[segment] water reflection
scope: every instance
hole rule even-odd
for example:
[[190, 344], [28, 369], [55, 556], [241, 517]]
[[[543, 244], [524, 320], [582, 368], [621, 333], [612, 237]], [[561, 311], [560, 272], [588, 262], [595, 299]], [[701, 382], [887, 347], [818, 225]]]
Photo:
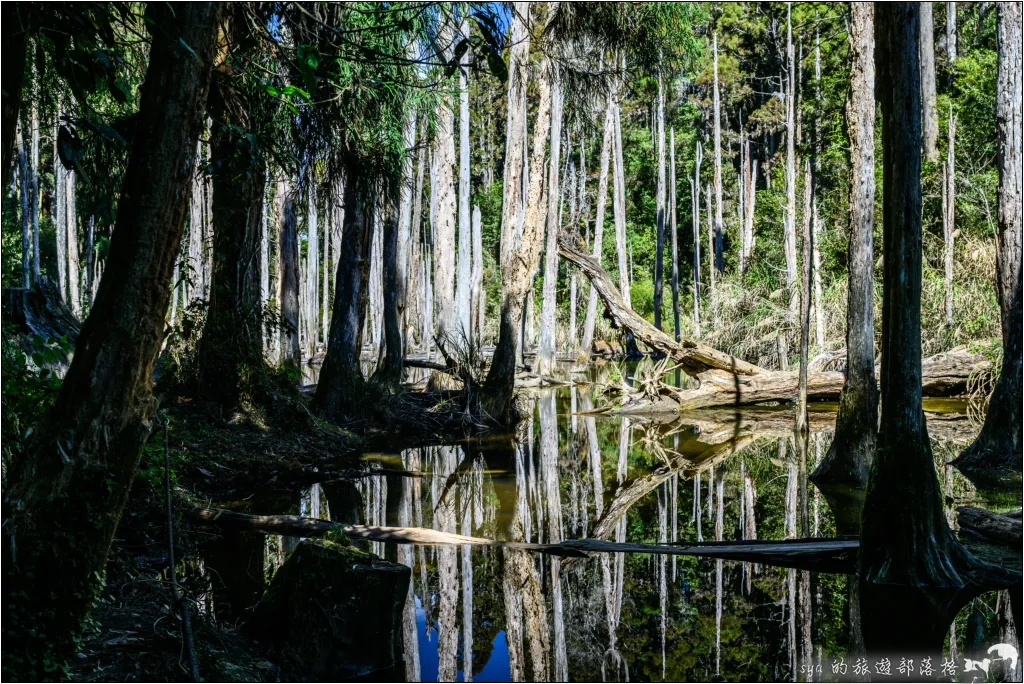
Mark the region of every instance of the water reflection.
[[[830, 660], [863, 652], [863, 639], [857, 631], [857, 585], [845, 576], [777, 568], [754, 563], [642, 554], [598, 554], [586, 559], [567, 559], [508, 549], [398, 546], [374, 542], [370, 551], [413, 568], [413, 579], [403, 613], [404, 675], [408, 681], [579, 680], [625, 681], [662, 680], [835, 681]], [[494, 539], [542, 543], [584, 537], [646, 543], [833, 537], [848, 512], [825, 505], [806, 477], [830, 442], [834, 413], [812, 412], [810, 440], [798, 443], [792, 439], [792, 414], [779, 410], [709, 411], [658, 424], [592, 412], [595, 402], [588, 392], [568, 388], [536, 393], [530, 400], [534, 418], [509, 438], [406, 450], [399, 455], [404, 468], [423, 477], [375, 474], [355, 482], [328, 482], [300, 493], [287, 510], [348, 523], [423, 527]], [[268, 537], [251, 547], [232, 548], [233, 558], [259, 556], [259, 570], [278, 567], [297, 540]], [[1007, 599], [998, 604], [994, 592], [978, 610], [984, 644], [996, 643], [1006, 630]], [[233, 583], [228, 596], [214, 596], [214, 604], [253, 605], [268, 573], [258, 571], [259, 581]], [[971, 437], [970, 429], [947, 421], [935, 433], [937, 459]], [[972, 490], [954, 470], [939, 470], [950, 504]], [[967, 643], [963, 626], [959, 642], [953, 630], [947, 648]], [[206, 557], [211, 569], [225, 563]], [[385, 460], [368, 454], [371, 463]]]

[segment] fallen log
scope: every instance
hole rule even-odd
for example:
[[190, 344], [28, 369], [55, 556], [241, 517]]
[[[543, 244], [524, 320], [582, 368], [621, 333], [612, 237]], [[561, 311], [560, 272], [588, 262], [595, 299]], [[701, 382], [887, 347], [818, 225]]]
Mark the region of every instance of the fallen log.
[[[621, 296], [608, 274], [595, 259], [574, 244], [570, 236], [564, 234], [559, 236], [559, 253], [584, 273], [601, 298], [615, 325], [626, 330], [653, 350], [669, 357], [687, 374], [700, 382], [699, 388], [679, 389], [664, 384], [661, 401], [638, 397], [625, 401], [620, 411], [636, 413], [692, 410], [705, 407], [750, 404], [768, 401], [796, 399], [799, 379], [799, 371], [769, 371], [698, 342], [690, 340], [675, 341], [634, 312]], [[957, 349], [922, 360], [922, 387], [924, 396], [950, 396], [965, 393], [971, 374], [992, 369], [992, 363], [981, 354], [971, 354], [965, 349]], [[845, 383], [845, 372], [809, 372], [808, 377], [808, 398], [813, 401], [838, 399]], [[876, 377], [882, 377], [876, 369]]]
[[350, 539], [431, 546], [440, 545], [475, 545], [529, 551], [568, 557], [587, 558], [593, 553], [642, 553], [713, 558], [726, 560], [754, 562], [789, 568], [827, 572], [848, 573], [853, 571], [859, 545], [857, 539], [816, 539], [773, 541], [710, 542], [683, 544], [649, 544], [612, 542], [593, 538], [570, 540], [555, 544], [539, 544], [492, 540], [422, 528], [386, 527], [350, 525], [292, 515], [259, 516], [239, 513], [222, 509], [197, 508], [190, 511], [190, 516], [197, 521], [222, 528], [243, 531], [255, 531], [288, 536], [311, 537], [323, 536], [332, 531], [343, 531]]
[[1024, 541], [1022, 534], [1022, 521], [1019, 512], [1007, 514], [999, 514], [980, 508], [965, 506], [957, 507], [958, 522], [961, 528], [966, 529], [987, 539], [1004, 544], [1018, 550]]

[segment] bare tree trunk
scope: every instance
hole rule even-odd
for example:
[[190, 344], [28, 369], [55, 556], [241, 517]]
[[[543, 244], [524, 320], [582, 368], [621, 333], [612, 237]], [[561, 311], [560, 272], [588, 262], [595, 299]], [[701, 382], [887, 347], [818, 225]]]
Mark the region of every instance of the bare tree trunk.
[[396, 385], [401, 380], [403, 355], [401, 328], [398, 303], [399, 290], [398, 281], [398, 250], [399, 218], [397, 208], [397, 196], [385, 205], [382, 219], [383, 263], [383, 326], [384, 348], [383, 358], [377, 369], [375, 376], [388, 383]]
[[715, 256], [714, 211], [712, 205], [712, 187], [709, 183], [705, 190], [707, 224], [708, 258], [709, 285], [708, 287], [712, 317], [712, 324], [717, 327], [719, 320], [719, 315], [717, 297], [717, 269], [715, 263]]
[[307, 180], [307, 210], [306, 214], [307, 242], [307, 247], [304, 278], [305, 308], [303, 312], [304, 354], [307, 359], [312, 358], [316, 351], [318, 335], [317, 314], [319, 276], [319, 221], [317, 203], [316, 183], [310, 170], [310, 176]]
[[38, 105], [39, 94], [38, 89], [38, 76], [33, 64], [33, 89], [31, 109], [31, 150], [30, 155], [31, 169], [31, 205], [30, 209], [32, 226], [32, 249], [33, 255], [32, 268], [33, 282], [39, 283], [41, 277], [40, 266], [39, 223], [39, 207], [40, 203], [39, 186], [39, 128]]
[[615, 126], [614, 130], [613, 199], [613, 212], [614, 218], [619, 277], [619, 288], [625, 301], [631, 306], [629, 268], [626, 238], [625, 198], [620, 116], [618, 104], [616, 101], [614, 113]]
[[[459, 72], [459, 95], [460, 99], [459, 118], [459, 149], [460, 153], [458, 199], [458, 256], [456, 290], [455, 289], [456, 322], [459, 339], [459, 344], [472, 344], [472, 234], [470, 200], [470, 134], [468, 74], [470, 55], [468, 48], [461, 61]], [[463, 39], [469, 40], [469, 19], [464, 15], [461, 24], [461, 34]]]
[[[713, 96], [714, 118], [714, 151], [715, 157], [714, 178], [715, 200], [714, 229], [714, 243], [713, 247], [714, 261], [714, 267], [720, 274], [724, 271], [723, 238], [723, 214], [722, 191], [720, 103], [718, 76], [718, 48], [717, 32], [714, 36], [714, 87]], [[717, 307], [712, 306], [716, 320], [718, 315]]]
[[22, 128], [19, 124], [17, 131], [16, 149], [18, 165], [18, 179], [20, 203], [22, 278], [22, 287], [26, 288], [30, 286], [31, 267], [30, 218], [30, 192], [28, 162], [29, 151], [28, 142], [23, 134]]
[[[608, 175], [614, 128], [614, 96], [609, 92], [605, 115], [598, 182], [592, 253], [600, 265], [603, 252], [603, 240], [608, 188]], [[589, 295], [583, 336], [579, 353], [588, 357], [592, 350], [597, 316], [598, 294], [591, 285]]]
[[847, 114], [849, 124], [851, 169], [848, 297], [846, 331], [847, 361], [847, 379], [840, 401], [834, 438], [825, 457], [810, 477], [817, 486], [835, 484], [859, 488], [866, 486], [869, 466], [875, 452], [878, 399], [874, 365], [873, 283], [874, 279], [873, 226], [875, 194], [874, 124], [875, 116], [874, 5], [855, 3], [851, 8], [850, 32], [851, 80]]
[[949, 76], [949, 85], [952, 90], [954, 82], [955, 70], [955, 64], [957, 56], [957, 35], [956, 31], [957, 15], [957, 2], [946, 2], [946, 25], [945, 29], [946, 33], [946, 45], [947, 69]]
[[473, 207], [472, 220], [473, 265], [472, 272], [472, 292], [471, 305], [473, 322], [471, 342], [479, 349], [483, 346], [483, 332], [485, 323], [486, 303], [486, 293], [483, 286], [483, 257], [482, 234], [482, 221], [480, 209], [477, 205]]
[[[798, 66], [795, 61], [792, 37], [791, 4], [787, 4], [787, 61], [788, 67], [786, 101], [787, 108], [786, 129], [786, 214], [784, 232], [784, 250], [786, 265], [786, 282], [789, 302], [790, 326], [794, 325], [797, 316], [798, 298], [798, 282], [796, 248], [796, 172], [795, 143], [796, 129], [795, 98]], [[786, 332], [780, 332], [782, 343], [779, 348], [785, 348]]]
[[533, 370], [540, 375], [552, 375], [555, 367], [556, 315], [556, 292], [558, 276], [558, 254], [557, 239], [560, 228], [558, 217], [558, 208], [561, 191], [559, 180], [562, 118], [562, 97], [560, 77], [557, 66], [553, 69], [551, 89], [551, 153], [549, 163], [543, 293], [540, 338]]
[[[413, 219], [419, 220], [418, 212], [414, 212], [414, 176], [414, 153], [416, 148], [417, 130], [416, 109], [409, 104], [404, 115], [403, 124], [404, 161], [401, 174], [399, 194], [399, 225], [396, 248], [396, 273], [397, 301], [401, 341], [403, 357], [409, 346], [408, 332], [411, 326], [411, 318], [410, 313], [413, 307], [411, 300], [415, 298], [414, 281], [411, 276], [415, 269], [411, 246], [412, 240], [418, 240], [419, 226]], [[417, 58], [416, 42], [411, 40], [406, 50], [408, 58]], [[420, 175], [418, 188], [421, 196], [422, 190], [422, 175]], [[338, 260], [339, 249], [335, 249], [335, 259]], [[417, 204], [422, 201], [419, 195], [415, 200]]]
[[97, 295], [95, 314], [84, 321], [72, 362], [55, 403], [23, 455], [9, 464], [4, 491], [3, 590], [4, 679], [24, 681], [61, 678], [68, 659], [74, 654], [92, 601], [100, 593], [106, 558], [157, 408], [151, 393], [152, 372], [164, 334], [170, 280], [184, 225], [195, 143], [199, 134], [209, 84], [220, 5], [195, 3], [176, 9], [173, 16], [161, 7], [155, 9], [160, 30], [154, 34], [110, 252], [110, 270]]
[[[808, 356], [811, 304], [812, 272], [812, 227], [813, 179], [811, 161], [806, 159], [804, 171], [804, 207], [802, 245], [802, 269], [800, 325], [800, 348], [798, 393], [796, 419], [797, 440], [805, 443], [807, 428], [807, 404]], [[801, 452], [806, 463], [806, 447]]]
[[[819, 237], [821, 230], [819, 219], [818, 202], [816, 197], [812, 197], [813, 206], [812, 211], [811, 236], [812, 260], [814, 291], [814, 305], [816, 340], [819, 352], [824, 350], [825, 340], [824, 311], [822, 300], [822, 283], [820, 265]], [[822, 147], [821, 122], [822, 97], [821, 90], [821, 68], [820, 33], [816, 32], [815, 41], [815, 91], [816, 113], [814, 125], [814, 141], [815, 159], [812, 165], [814, 176], [814, 190], [817, 191], [817, 157]]]
[[[260, 297], [260, 310], [263, 312], [267, 311], [270, 301], [270, 239], [269, 230], [271, 217], [270, 207], [267, 200], [269, 185], [266, 178], [260, 191], [260, 206], [259, 259]], [[261, 334], [261, 338], [264, 342], [264, 353], [267, 349], [265, 335]], [[264, 326], [262, 320], [260, 324], [262, 334]]]
[[951, 111], [949, 115], [948, 130], [947, 162], [943, 177], [943, 219], [944, 251], [944, 289], [945, 321], [946, 325], [949, 329], [954, 325], [953, 314], [953, 268], [955, 217], [955, 171], [954, 152], [956, 120]]
[[669, 222], [671, 234], [672, 264], [672, 299], [675, 339], [679, 341], [681, 332], [679, 308], [679, 253], [677, 219], [676, 176], [674, 126], [670, 130], [669, 192], [668, 196], [669, 206]]
[[[437, 177], [432, 186], [437, 194], [433, 241], [435, 337], [442, 351], [458, 343], [455, 304], [456, 250], [456, 194], [454, 173], [455, 153], [454, 109], [451, 94], [442, 95], [438, 107], [433, 151]], [[450, 59], [454, 50], [455, 30], [451, 20], [444, 19], [439, 28], [439, 43], [443, 59]]]
[[[506, 155], [505, 194], [503, 198], [503, 210], [501, 256], [502, 301], [498, 343], [487, 378], [487, 387], [491, 395], [489, 414], [500, 422], [509, 422], [519, 333], [524, 300], [531, 288], [533, 272], [541, 248], [541, 222], [539, 218], [544, 173], [535, 171], [530, 181], [520, 239], [515, 239], [516, 212], [520, 199], [514, 187], [520, 185], [516, 168], [525, 156], [525, 93], [526, 67], [529, 48], [525, 23], [529, 15], [529, 3], [516, 3], [513, 14], [512, 29], [514, 37], [512, 59], [514, 63], [510, 69], [508, 147]], [[543, 169], [545, 146], [549, 133], [551, 108], [550, 67], [546, 58], [541, 60], [538, 81], [539, 101], [533, 136], [531, 167], [536, 170]], [[523, 131], [521, 137], [516, 129]]]
[[935, 71], [933, 11], [931, 2], [920, 2], [919, 45], [921, 77], [924, 155], [928, 163], [937, 163], [939, 159], [938, 140], [938, 112], [936, 98], [936, 76]]
[[990, 400], [985, 425], [974, 443], [957, 458], [956, 465], [963, 471], [973, 473], [987, 469], [1015, 472], [1018, 484], [1021, 470], [1022, 340], [1021, 293], [1022, 251], [1022, 144], [1021, 139], [1022, 117], [1022, 21], [1020, 4], [1000, 2], [997, 6], [998, 75], [997, 80], [997, 131], [998, 141], [997, 164], [999, 173], [996, 288], [1000, 304], [1003, 341], [1003, 365]]
[[662, 75], [659, 70], [658, 80], [657, 123], [657, 161], [658, 165], [657, 176], [656, 201], [656, 248], [654, 272], [654, 326], [660, 330], [662, 326], [664, 255], [666, 218], [666, 149], [665, 126], [664, 92]]
[[328, 345], [312, 405], [327, 418], [337, 421], [358, 407], [352, 405], [359, 398], [358, 389], [363, 381], [360, 363], [361, 343], [369, 276], [370, 224], [373, 215], [367, 216], [366, 209], [373, 210], [372, 201], [358, 185], [360, 176], [359, 170], [351, 166], [347, 170], [347, 181], [345, 187], [345, 227], [343, 232], [341, 258], [336, 272], [335, 293]]
[[748, 188], [746, 196], [745, 234], [744, 247], [746, 251], [746, 255], [745, 260], [748, 267], [752, 260], [755, 243], [754, 220], [757, 194], [756, 188], [759, 160], [755, 158], [752, 163], [748, 175]]
[[282, 367], [299, 370], [300, 361], [299, 326], [300, 322], [299, 295], [299, 252], [294, 187], [287, 181], [279, 181], [277, 190], [281, 208], [278, 219], [278, 279], [276, 296], [280, 312], [280, 350], [278, 362]]
[[700, 337], [700, 253], [700, 168], [702, 160], [702, 151], [701, 144], [697, 140], [694, 177], [691, 181], [692, 211], [692, 233], [693, 263], [692, 267], [693, 285], [693, 319], [695, 336]]
[[66, 235], [67, 243], [66, 250], [68, 273], [67, 277], [69, 302], [72, 312], [81, 319], [82, 311], [80, 259], [78, 241], [78, 231], [76, 189], [76, 180], [77, 174], [72, 170], [68, 170], [65, 179], [65, 185]]
[[[86, 299], [91, 313], [94, 297], [94, 292], [93, 288], [94, 284], [94, 238], [95, 218], [90, 216], [87, 226], [86, 272]], [[172, 279], [172, 297], [173, 293], [174, 282]], [[171, 321], [174, 318], [172, 313]]]
[[423, 238], [424, 229], [422, 215], [424, 176], [427, 164], [426, 153], [426, 131], [425, 121], [420, 123], [421, 129], [419, 150], [417, 157], [416, 179], [413, 194], [412, 215], [410, 229], [410, 239], [412, 243], [410, 270], [410, 289], [407, 294], [407, 301], [410, 301], [407, 329], [411, 329], [415, 325], [418, 329], [418, 341], [425, 350], [429, 348], [429, 338], [431, 331], [425, 319], [426, 303], [424, 284], [427, 274], [425, 266], [425, 248], [426, 242]]

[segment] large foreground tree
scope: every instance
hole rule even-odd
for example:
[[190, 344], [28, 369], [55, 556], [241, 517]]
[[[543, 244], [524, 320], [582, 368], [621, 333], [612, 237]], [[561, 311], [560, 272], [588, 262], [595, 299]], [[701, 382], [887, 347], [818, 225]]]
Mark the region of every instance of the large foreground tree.
[[984, 427], [976, 439], [955, 462], [961, 470], [973, 475], [985, 472], [996, 476], [1017, 473], [1016, 486], [1019, 490], [1022, 461], [1022, 248], [1022, 81], [1022, 25], [1021, 6], [1017, 3], [998, 3], [997, 8], [997, 36], [998, 64], [996, 113], [998, 146], [997, 163], [999, 176], [998, 195], [997, 260], [996, 289], [1000, 305], [1003, 342], [1003, 358], [1001, 372], [991, 397]]
[[218, 3], [193, 3], [172, 8], [154, 3], [147, 10], [152, 46], [106, 269], [91, 312], [78, 337], [75, 355], [54, 407], [48, 413], [25, 454], [10, 465], [4, 497], [3, 678], [13, 680], [59, 679], [75, 647], [87, 614], [102, 585], [107, 554], [157, 408], [151, 392], [152, 372], [164, 335], [173, 269], [185, 223], [197, 142], [202, 128], [221, 7]]

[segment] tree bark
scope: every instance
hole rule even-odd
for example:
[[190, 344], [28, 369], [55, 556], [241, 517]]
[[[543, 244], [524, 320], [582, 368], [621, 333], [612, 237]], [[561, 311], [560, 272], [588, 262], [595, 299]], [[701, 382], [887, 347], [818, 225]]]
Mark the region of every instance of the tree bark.
[[312, 358], [316, 352], [319, 328], [317, 318], [318, 305], [320, 238], [316, 182], [311, 170], [307, 178], [306, 197], [306, 215], [307, 247], [304, 273], [302, 281], [305, 304], [302, 320], [303, 324], [303, 351], [306, 358]]
[[266, 172], [263, 160], [253, 161], [258, 154], [249, 148], [243, 133], [250, 125], [246, 114], [238, 114], [245, 107], [228, 101], [236, 98], [225, 76], [217, 75], [210, 90], [210, 111], [214, 121], [211, 141], [212, 221], [214, 232], [212, 278], [208, 311], [199, 350], [199, 394], [202, 398], [222, 404], [226, 412], [232, 411], [239, 405], [245, 378], [263, 365], [260, 252], [262, 194]]
[[384, 355], [375, 375], [386, 383], [396, 385], [401, 380], [403, 355], [401, 328], [398, 303], [399, 292], [398, 279], [398, 250], [399, 218], [395, 202], [388, 202], [383, 219], [383, 312]]
[[956, 120], [950, 110], [948, 129], [947, 163], [943, 176], [943, 224], [944, 246], [944, 299], [946, 322], [947, 329], [954, 325], [953, 312], [953, 267], [954, 245], [955, 215], [955, 174], [954, 151], [955, 129]]
[[30, 285], [31, 269], [30, 214], [30, 192], [28, 162], [29, 150], [27, 141], [19, 125], [17, 137], [18, 180], [20, 204], [22, 273], [22, 287], [27, 289]]
[[1022, 262], [1022, 114], [1022, 21], [1020, 4], [1000, 3], [997, 7], [998, 74], [997, 78], [998, 202], [996, 289], [1000, 304], [1003, 344], [1002, 368], [991, 398], [985, 423], [977, 439], [954, 463], [966, 473], [990, 469], [1020, 473], [1022, 437], [1022, 303], [1021, 284]]
[[957, 11], [956, 2], [946, 2], [946, 25], [945, 29], [946, 33], [946, 46], [947, 68], [949, 79], [949, 85], [952, 90], [954, 82], [955, 72], [955, 64], [957, 56], [957, 32], [956, 34]]
[[[787, 61], [788, 67], [786, 101], [787, 109], [786, 133], [786, 214], [784, 232], [784, 250], [786, 265], [786, 281], [790, 319], [789, 323], [792, 327], [797, 316], [798, 298], [798, 282], [796, 248], [796, 170], [795, 147], [796, 127], [795, 98], [798, 66], [795, 61], [792, 37], [791, 7], [787, 4]], [[785, 360], [780, 360], [780, 366], [785, 370], [786, 364]], [[785, 332], [779, 332], [784, 343]], [[786, 346], [780, 343], [780, 348]]]
[[358, 398], [358, 389], [362, 384], [360, 357], [363, 321], [368, 280], [370, 239], [370, 218], [366, 214], [367, 205], [372, 201], [362, 189], [357, 189], [358, 170], [350, 166], [347, 170], [347, 180], [345, 187], [345, 225], [342, 238], [341, 258], [336, 272], [335, 293], [327, 351], [321, 369], [317, 388], [312, 401], [313, 407], [330, 420], [339, 421], [356, 408], [353, 404]]
[[654, 326], [660, 330], [662, 326], [664, 255], [666, 220], [666, 153], [664, 97], [662, 76], [659, 71], [658, 80], [657, 123], [656, 127], [657, 143], [657, 160], [658, 166], [657, 173], [656, 200], [656, 251], [655, 256], [653, 293], [654, 311]]
[[[32, 266], [33, 282], [39, 283], [41, 277], [40, 266], [39, 223], [39, 207], [40, 203], [39, 184], [39, 128], [38, 105], [39, 98], [38, 85], [34, 82], [33, 87], [33, 95], [31, 109], [31, 184], [32, 190], [31, 199], [32, 245], [33, 257]], [[33, 68], [34, 81], [38, 80], [38, 76]]]
[[562, 119], [562, 94], [557, 65], [553, 70], [551, 89], [551, 123], [550, 146], [551, 152], [549, 161], [543, 292], [540, 333], [539, 341], [533, 371], [541, 375], [552, 375], [555, 367], [556, 317], [556, 294], [558, 275], [558, 257], [557, 238], [560, 231], [558, 216], [558, 208], [561, 192], [559, 179], [561, 162], [560, 158]]
[[486, 292], [483, 285], [483, 256], [482, 233], [482, 219], [479, 205], [474, 205], [472, 216], [473, 259], [472, 270], [472, 293], [471, 304], [473, 321], [472, 330], [472, 342], [478, 350], [483, 347], [483, 333], [485, 324], [486, 306]]
[[699, 338], [701, 334], [700, 317], [700, 193], [700, 168], [702, 160], [702, 153], [701, 144], [697, 140], [694, 176], [691, 180], [692, 210], [692, 242], [693, 260], [692, 267], [693, 307], [693, 319], [695, 335]]
[[669, 210], [668, 208], [672, 255], [672, 296], [673, 318], [675, 338], [678, 343], [681, 332], [679, 306], [679, 254], [676, 199], [676, 174], [674, 125], [670, 130], [669, 189], [668, 194]]
[[278, 218], [278, 277], [276, 297], [280, 311], [280, 350], [278, 362], [282, 367], [298, 371], [301, 359], [299, 337], [299, 253], [294, 189], [288, 181], [279, 181], [277, 189], [277, 194], [281, 207]]
[[[456, 240], [456, 193], [454, 173], [455, 153], [454, 109], [451, 94], [441, 96], [437, 111], [435, 137], [433, 143], [434, 162], [437, 175], [432, 186], [436, 194], [436, 210], [433, 239], [433, 254], [434, 276], [433, 280], [434, 314], [434, 336], [442, 351], [459, 342], [455, 316]], [[440, 58], [446, 60], [450, 58], [454, 47], [454, 28], [449, 20], [442, 20], [439, 32]]]
[[721, 109], [718, 78], [718, 47], [717, 32], [714, 36], [714, 87], [713, 96], [714, 118], [714, 145], [715, 161], [714, 178], [715, 200], [714, 229], [714, 268], [720, 273], [724, 273], [723, 236], [723, 218], [721, 148]]
[[851, 83], [847, 111], [850, 135], [851, 176], [848, 295], [846, 336], [847, 356], [847, 377], [838, 412], [835, 436], [826, 455], [810, 477], [816, 485], [834, 484], [860, 488], [866, 486], [869, 467], [875, 451], [877, 428], [877, 388], [874, 369], [873, 258], [873, 226], [875, 191], [874, 131], [875, 109], [874, 84], [874, 5], [857, 3], [851, 6], [850, 38], [851, 56]]
[[80, 636], [89, 608], [101, 589], [105, 562], [156, 408], [151, 392], [151, 374], [163, 339], [170, 280], [185, 221], [196, 140], [200, 134], [220, 13], [219, 4], [197, 3], [178, 7], [173, 14], [157, 6], [147, 10], [157, 20], [134, 134], [111, 243], [110, 267], [98, 290], [95, 308], [78, 337], [75, 355], [55, 403], [25, 453], [9, 466], [4, 494], [4, 677], [24, 681], [60, 678]]
[[936, 80], [934, 50], [934, 30], [932, 2], [920, 2], [919, 49], [921, 76], [921, 99], [923, 123], [923, 139], [925, 159], [930, 163], [937, 163], [939, 159], [938, 140], [939, 135], [938, 124], [938, 113], [936, 97]]
[[[796, 438], [798, 442], [805, 442], [807, 429], [807, 401], [808, 355], [811, 307], [812, 269], [812, 225], [813, 179], [811, 162], [807, 158], [804, 169], [804, 186], [802, 250], [802, 274], [800, 308], [799, 382], [796, 415], [796, 430], [798, 434]], [[806, 461], [806, 443], [801, 451]]]
[[[614, 98], [609, 92], [605, 115], [598, 181], [592, 255], [600, 267], [603, 251], [603, 240], [608, 188], [608, 174], [611, 152], [614, 123]], [[597, 316], [598, 294], [595, 288], [591, 286], [589, 296], [580, 353], [589, 356], [592, 349]]]

